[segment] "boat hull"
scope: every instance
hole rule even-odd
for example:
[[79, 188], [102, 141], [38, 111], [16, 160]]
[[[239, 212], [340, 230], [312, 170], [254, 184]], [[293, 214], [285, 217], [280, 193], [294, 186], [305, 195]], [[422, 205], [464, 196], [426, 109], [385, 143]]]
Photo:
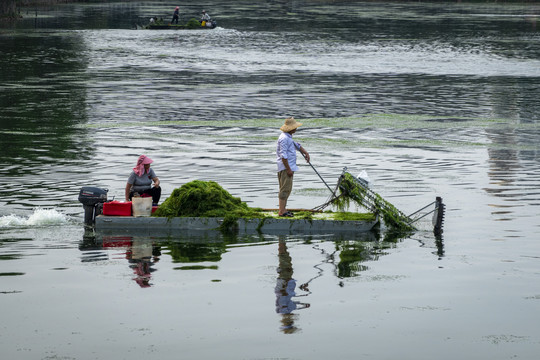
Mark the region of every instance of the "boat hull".
[[188, 24], [184, 24], [180, 25], [176, 24], [150, 24], [141, 28], [141, 29], [154, 30], [208, 30], [215, 29], [217, 26], [217, 22], [213, 21], [209, 24], [211, 25], [203, 26], [191, 26]]
[[[345, 233], [359, 233], [371, 231], [378, 223], [378, 219], [370, 221], [315, 220], [307, 219], [281, 218], [249, 219], [241, 218], [236, 220], [235, 230], [241, 233], [297, 234], [322, 234]], [[110, 216], [98, 215], [95, 220], [95, 231], [114, 231], [157, 232], [164, 232], [169, 233], [190, 231], [195, 232], [217, 231], [223, 223], [223, 218], [177, 217], [173, 218], [157, 217], [138, 217]]]

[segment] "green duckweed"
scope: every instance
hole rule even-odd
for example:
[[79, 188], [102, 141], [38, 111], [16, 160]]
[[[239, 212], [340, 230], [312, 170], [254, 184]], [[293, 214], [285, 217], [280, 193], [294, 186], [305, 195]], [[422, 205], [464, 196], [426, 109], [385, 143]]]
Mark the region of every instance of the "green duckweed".
[[377, 216], [373, 213], [365, 213], [345, 212], [336, 212], [333, 217], [334, 220], [347, 221], [374, 221], [376, 217]]

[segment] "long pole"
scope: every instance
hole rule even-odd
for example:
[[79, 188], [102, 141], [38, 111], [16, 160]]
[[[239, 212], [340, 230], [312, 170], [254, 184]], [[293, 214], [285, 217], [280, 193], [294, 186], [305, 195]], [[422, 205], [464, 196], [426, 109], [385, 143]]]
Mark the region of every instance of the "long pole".
[[307, 159], [305, 155], [301, 152], [303, 156], [311, 167], [323, 182], [333, 195], [335, 195], [334, 192], [326, 182], [315, 168], [311, 163], [312, 162], [307, 161]]

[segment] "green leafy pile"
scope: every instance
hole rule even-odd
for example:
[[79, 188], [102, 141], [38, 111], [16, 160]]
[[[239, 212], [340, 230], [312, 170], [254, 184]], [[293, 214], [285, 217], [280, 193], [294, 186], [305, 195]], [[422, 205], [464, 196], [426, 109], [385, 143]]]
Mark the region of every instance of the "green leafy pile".
[[193, 18], [192, 18], [187, 22], [186, 27], [189, 29], [194, 29], [201, 28], [201, 24], [197, 19]]
[[207, 181], [195, 180], [185, 184], [179, 188], [174, 189], [172, 193], [154, 213], [155, 216], [166, 217], [224, 217], [230, 213], [249, 213], [253, 211], [238, 197], [234, 197], [217, 183], [212, 181]]
[[222, 188], [217, 182], [210, 181], [195, 180], [185, 184], [179, 188], [174, 189], [170, 196], [162, 203], [154, 213], [153, 216], [173, 218], [171, 217], [223, 217], [223, 222], [220, 229], [228, 232], [236, 230], [238, 218], [263, 218], [266, 216], [260, 212], [260, 209], [248, 207], [246, 203], [242, 202], [240, 198], [232, 196], [229, 192]]
[[358, 205], [381, 215], [385, 224], [393, 231], [402, 232], [408, 232], [416, 230], [411, 224], [411, 219], [402, 213], [392, 204], [370, 189], [360, 185], [351, 174], [345, 172], [340, 179], [339, 187], [340, 191], [340, 196], [334, 199], [332, 203], [342, 211], [350, 206], [351, 200]]

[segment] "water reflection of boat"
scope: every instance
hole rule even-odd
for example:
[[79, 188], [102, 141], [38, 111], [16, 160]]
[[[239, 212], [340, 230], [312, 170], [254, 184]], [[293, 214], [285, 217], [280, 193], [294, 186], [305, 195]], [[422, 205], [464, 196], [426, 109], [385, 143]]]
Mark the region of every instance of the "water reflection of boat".
[[[200, 232], [195, 235], [183, 233], [168, 236], [162, 233], [154, 234], [143, 234], [136, 232], [129, 234], [110, 231], [96, 233], [87, 229], [79, 246], [82, 252], [81, 261], [86, 263], [97, 262], [105, 263], [112, 258], [116, 261], [124, 258], [132, 272], [131, 278], [141, 287], [153, 286], [154, 273], [158, 270], [155, 266], [164, 255], [170, 256], [175, 270], [217, 270], [224, 254], [231, 251], [231, 247], [236, 248], [244, 246], [269, 246], [278, 245], [278, 253], [279, 265], [277, 269], [278, 275], [276, 282], [276, 312], [283, 315], [283, 332], [292, 332], [294, 320], [293, 310], [298, 310], [309, 307], [309, 303], [298, 299], [312, 293], [308, 285], [325, 274], [324, 264], [334, 265], [335, 270], [330, 273], [338, 277], [341, 285], [343, 278], [356, 276], [368, 266], [359, 266], [366, 261], [376, 261], [380, 255], [386, 254], [381, 249], [395, 246], [393, 244], [376, 241], [375, 234], [368, 232], [357, 234], [300, 235], [294, 239], [286, 235], [225, 234], [218, 232]], [[302, 244], [321, 252], [322, 259], [315, 264], [316, 274], [308, 280], [301, 281], [298, 287], [293, 276], [292, 258], [288, 251], [288, 242]], [[333, 247], [324, 244], [335, 243]]]

